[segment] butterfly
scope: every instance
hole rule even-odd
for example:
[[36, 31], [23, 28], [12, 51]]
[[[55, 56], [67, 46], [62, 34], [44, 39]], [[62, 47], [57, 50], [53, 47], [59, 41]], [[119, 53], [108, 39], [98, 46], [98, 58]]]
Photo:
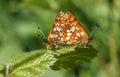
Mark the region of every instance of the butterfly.
[[80, 24], [74, 15], [70, 12], [65, 13], [61, 11], [57, 14], [57, 15], [53, 24], [48, 35], [47, 39], [45, 39], [45, 43], [49, 44], [48, 45], [47, 49], [48, 48], [49, 49], [53, 47], [57, 47], [56, 46], [67, 44], [65, 45], [82, 45], [80, 46], [87, 45], [88, 43], [90, 38], [87, 32], [84, 27]]

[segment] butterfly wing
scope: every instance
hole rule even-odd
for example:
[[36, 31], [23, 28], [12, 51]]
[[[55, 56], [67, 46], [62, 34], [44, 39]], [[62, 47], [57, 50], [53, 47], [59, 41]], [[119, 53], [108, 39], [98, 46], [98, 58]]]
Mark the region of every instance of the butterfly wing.
[[68, 12], [64, 14], [63, 12], [59, 12], [56, 17], [51, 29], [50, 30], [49, 34], [48, 35], [47, 41], [49, 45], [54, 45], [69, 44], [87, 44], [88, 40], [88, 34], [84, 28], [83, 27], [78, 21], [72, 13]]
[[[87, 44], [89, 37], [87, 32], [83, 26], [81, 25], [77, 19], [72, 13], [69, 12], [67, 13], [68, 17], [69, 22], [70, 21], [68, 25], [70, 26], [70, 29], [68, 30], [71, 30], [72, 34], [73, 35], [69, 38], [72, 38], [68, 41], [71, 42], [73, 44], [81, 44], [79, 45]], [[66, 18], [66, 20], [67, 20], [67, 19]]]
[[[62, 26], [65, 25], [64, 22], [61, 21], [64, 19], [64, 13], [63, 12], [59, 12], [56, 17], [54, 22], [51, 28], [47, 38], [48, 44], [53, 45], [63, 44], [65, 42], [62, 42], [62, 38], [65, 36], [62, 35], [63, 31], [64, 31]], [[61, 43], [60, 41], [61, 39]]]

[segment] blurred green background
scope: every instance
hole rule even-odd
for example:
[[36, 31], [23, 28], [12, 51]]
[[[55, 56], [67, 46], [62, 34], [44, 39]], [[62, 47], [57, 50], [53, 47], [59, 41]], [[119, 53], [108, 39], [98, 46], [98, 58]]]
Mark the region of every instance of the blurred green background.
[[52, 24], [54, 21], [56, 14], [60, 11], [66, 12], [68, 11], [73, 13], [77, 18], [84, 26], [87, 30], [89, 34], [94, 30], [96, 26], [95, 24], [96, 24], [100, 25], [99, 29], [93, 34], [93, 39], [91, 43], [99, 52], [98, 56], [91, 61], [91, 63], [88, 63], [80, 64], [80, 67], [73, 69], [67, 69], [69, 70], [62, 69], [58, 71], [49, 70], [45, 73], [44, 77], [120, 77], [120, 64], [119, 60], [120, 56], [120, 27], [120, 0], [0, 0], [0, 64], [7, 64], [10, 60], [16, 56], [24, 54], [24, 53], [46, 48], [46, 46], [43, 42], [44, 38], [40, 33], [40, 32], [38, 28], [39, 26], [40, 28], [46, 37]]

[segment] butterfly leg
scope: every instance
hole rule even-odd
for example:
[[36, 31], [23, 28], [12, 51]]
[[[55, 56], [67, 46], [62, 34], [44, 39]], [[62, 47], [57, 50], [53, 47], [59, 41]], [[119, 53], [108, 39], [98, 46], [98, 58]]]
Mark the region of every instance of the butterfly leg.
[[47, 49], [50, 50], [51, 50], [51, 48], [48, 44], [47, 46]]
[[52, 50], [52, 48], [58, 48], [59, 47], [56, 43], [52, 43], [48, 45], [47, 44], [47, 49], [50, 50]]

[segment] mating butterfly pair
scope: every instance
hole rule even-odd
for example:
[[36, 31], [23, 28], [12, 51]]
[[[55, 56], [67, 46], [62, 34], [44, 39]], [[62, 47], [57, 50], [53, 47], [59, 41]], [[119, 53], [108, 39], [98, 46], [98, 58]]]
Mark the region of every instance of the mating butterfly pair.
[[70, 45], [83, 45], [81, 46], [88, 44], [88, 42], [90, 38], [88, 35], [88, 34], [84, 28], [78, 21], [75, 16], [71, 13], [70, 12], [64, 13], [62, 11], [58, 13], [52, 26], [52, 28], [51, 28], [47, 38], [45, 41], [48, 45], [48, 49], [52, 48], [53, 47], [65, 44]]

